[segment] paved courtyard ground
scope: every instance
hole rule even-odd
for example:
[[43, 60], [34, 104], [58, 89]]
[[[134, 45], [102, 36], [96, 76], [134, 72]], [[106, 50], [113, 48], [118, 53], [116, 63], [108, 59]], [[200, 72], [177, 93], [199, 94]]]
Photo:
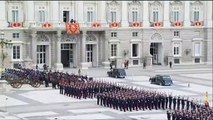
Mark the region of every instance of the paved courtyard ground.
[[[72, 119], [76, 120], [80, 119], [87, 120], [103, 119], [107, 120], [111, 119], [136, 120], [166, 120], [166, 110], [155, 110], [124, 112], [96, 105], [96, 99], [86, 99], [80, 100], [65, 96], [59, 94], [59, 90], [55, 90], [50, 87], [46, 88], [43, 85], [39, 88], [32, 88], [31, 86], [27, 85], [22, 86], [22, 88], [18, 89], [11, 88], [8, 84], [7, 89], [8, 87], [9, 91], [0, 93], [0, 119], [5, 120], [16, 119], [25, 120], [23, 119], [32, 120], [36, 119], [43, 120], [60, 120], [64, 119], [67, 120]], [[94, 76], [94, 80], [118, 83], [119, 85], [124, 86], [128, 85], [138, 89], [142, 88], [152, 90], [156, 90], [160, 92], [165, 92], [169, 94], [171, 93], [175, 96], [181, 96], [188, 97], [191, 99], [197, 100], [199, 102], [205, 102], [205, 94], [207, 91], [209, 95], [210, 105], [212, 106], [212, 65], [197, 65], [193, 66], [187, 65], [189, 66], [176, 66], [170, 70], [168, 67], [158, 66], [153, 66], [146, 69], [138, 68], [130, 68], [126, 71], [128, 76], [124, 79], [108, 78], [106, 72], [110, 69], [98, 68], [91, 68], [88, 70], [82, 70], [82, 74], [86, 74], [90, 76]], [[162, 86], [154, 85], [149, 83], [149, 77], [157, 74], [166, 74], [171, 75], [174, 81], [174, 86]], [[64, 69], [65, 72], [73, 73], [77, 73], [78, 69]]]

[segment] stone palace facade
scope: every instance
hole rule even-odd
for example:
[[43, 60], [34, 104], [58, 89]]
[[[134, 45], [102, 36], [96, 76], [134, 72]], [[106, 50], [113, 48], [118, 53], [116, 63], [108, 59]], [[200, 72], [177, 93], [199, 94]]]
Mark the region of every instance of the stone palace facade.
[[[212, 1], [139, 1], [136, 0], [132, 1], [15, 1], [0, 1], [0, 31], [4, 33], [4, 38], [12, 40], [13, 46], [10, 48], [4, 48], [4, 54], [7, 56], [4, 62], [5, 67], [17, 67], [17, 64], [20, 63], [28, 67], [37, 65], [40, 67], [45, 63], [50, 67], [59, 70], [68, 67], [79, 67], [83, 68], [96, 67], [109, 67], [109, 63], [112, 62], [118, 67], [123, 67], [124, 60], [129, 60], [129, 67], [142, 66], [145, 61], [147, 66], [152, 65], [168, 65], [168, 62], [172, 61], [174, 65], [195, 64], [212, 64], [212, 22], [213, 18], [212, 7]], [[71, 20], [73, 19], [80, 24], [81, 33], [76, 35], [71, 35], [67, 34], [65, 24]]]

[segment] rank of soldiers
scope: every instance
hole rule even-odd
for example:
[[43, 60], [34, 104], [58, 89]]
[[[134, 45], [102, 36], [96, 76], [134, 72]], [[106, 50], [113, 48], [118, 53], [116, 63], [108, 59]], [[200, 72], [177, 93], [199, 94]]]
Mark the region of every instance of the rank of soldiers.
[[7, 77], [10, 77], [14, 79], [23, 79], [38, 80], [45, 81], [45, 86], [48, 87], [50, 82], [53, 88], [59, 88], [61, 94], [79, 99], [93, 98], [97, 98], [97, 104], [103, 106], [108, 107], [122, 111], [144, 110], [161, 109], [170, 109], [167, 112], [167, 116], [168, 120], [213, 120], [213, 110], [208, 106], [206, 106], [193, 100], [189, 100], [188, 98], [184, 97], [168, 95], [166, 93], [162, 93], [150, 90], [140, 89], [134, 89], [129, 87], [120, 86], [116, 83], [110, 83], [98, 81], [93, 81], [93, 78], [89, 78], [86, 76], [71, 74], [56, 71], [54, 72], [51, 71], [47, 72], [29, 69], [22, 68], [21, 70], [11, 69], [6, 69], [5, 73]]

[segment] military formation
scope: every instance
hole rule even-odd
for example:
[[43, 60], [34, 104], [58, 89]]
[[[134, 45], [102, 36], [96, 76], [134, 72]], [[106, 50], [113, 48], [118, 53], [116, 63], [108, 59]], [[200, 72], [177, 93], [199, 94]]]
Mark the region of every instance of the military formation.
[[108, 107], [125, 112], [128, 111], [138, 110], [167, 109], [167, 116], [168, 120], [213, 120], [213, 110], [209, 107], [197, 102], [198, 101], [190, 100], [187, 97], [173, 96], [170, 94], [162, 93], [151, 90], [139, 89], [134, 89], [127, 86], [120, 86], [116, 83], [110, 83], [98, 81], [94, 81], [92, 77], [90, 78], [86, 76], [71, 74], [60, 72], [54, 71], [56, 72], [49, 71], [47, 72], [29, 69], [22, 68], [21, 70], [10, 69], [6, 69], [5, 75], [11, 77], [15, 79], [25, 79], [45, 81], [45, 87], [49, 87], [49, 83], [52, 83], [52, 86], [54, 89], [59, 88], [59, 93], [66, 96], [73, 97], [78, 99], [97, 98], [97, 104], [106, 107]]

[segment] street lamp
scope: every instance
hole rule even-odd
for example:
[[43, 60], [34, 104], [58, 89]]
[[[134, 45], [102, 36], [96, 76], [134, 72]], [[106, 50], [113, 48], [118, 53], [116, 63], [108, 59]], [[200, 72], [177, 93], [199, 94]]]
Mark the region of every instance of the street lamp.
[[0, 34], [0, 40], [1, 52], [1, 56], [2, 54], [1, 59], [2, 60], [1, 63], [2, 61], [1, 66], [1, 76], [4, 68], [4, 60], [7, 56], [7, 53], [4, 53], [4, 48], [6, 48], [10, 47], [11, 49], [12, 45], [11, 40], [8, 40], [4, 38], [4, 33], [3, 30]]

